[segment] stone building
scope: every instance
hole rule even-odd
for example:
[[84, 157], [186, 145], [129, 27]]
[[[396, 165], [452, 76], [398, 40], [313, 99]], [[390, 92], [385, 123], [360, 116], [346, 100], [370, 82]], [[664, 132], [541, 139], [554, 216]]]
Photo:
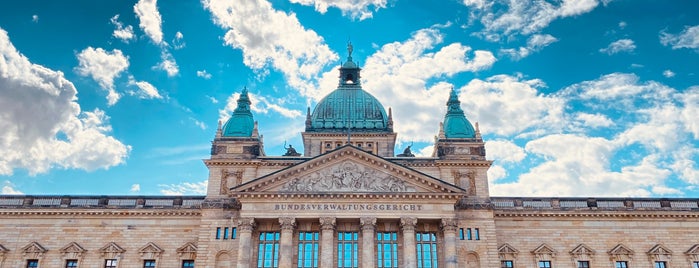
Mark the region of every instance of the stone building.
[[283, 156], [267, 156], [251, 110], [247, 90], [243, 90], [231, 118], [217, 129], [212, 145], [211, 157], [203, 161], [209, 169], [207, 196], [0, 196], [0, 268], [33, 267], [47, 268], [72, 267], [128, 268], [133, 267], [425, 267], [606, 267], [610, 268], [641, 267], [699, 267], [699, 199], [587, 198], [542, 198], [490, 197], [486, 172], [490, 166], [479, 131], [466, 118], [454, 91], [447, 101], [447, 112], [436, 134], [433, 156], [416, 158], [408, 147], [396, 155], [392, 113], [360, 85], [360, 68], [352, 61], [350, 48], [349, 59], [341, 66], [338, 88], [322, 99], [306, 117], [302, 154], [290, 145]]

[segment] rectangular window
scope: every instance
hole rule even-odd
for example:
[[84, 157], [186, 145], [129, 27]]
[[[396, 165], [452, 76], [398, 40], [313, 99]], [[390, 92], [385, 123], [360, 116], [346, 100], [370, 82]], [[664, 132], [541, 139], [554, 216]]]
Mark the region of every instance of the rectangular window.
[[229, 232], [229, 228], [227, 227], [225, 227], [224, 230], [223, 239], [225, 239], [223, 240], [228, 239]]
[[231, 239], [236, 239], [237, 235], [237, 227], [232, 227], [231, 230]]
[[192, 268], [196, 267], [194, 265], [194, 260], [183, 260], [182, 263], [182, 268]]
[[358, 268], [358, 232], [339, 232], [338, 235], [337, 249], [338, 263], [337, 268]]
[[37, 268], [38, 266], [38, 260], [34, 259], [30, 259], [32, 260], [27, 260], [27, 266], [25, 267], [30, 268]]
[[216, 229], [215, 239], [221, 239], [221, 229], [222, 228], [218, 227]]
[[106, 259], [105, 262], [105, 268], [116, 268], [117, 266], [117, 260], [115, 259]]
[[417, 233], [416, 236], [417, 258], [417, 267], [422, 268], [434, 268], [438, 267], [437, 259], [438, 257], [437, 252], [437, 248], [436, 233]]
[[666, 268], [666, 262], [662, 261], [656, 261], [655, 264], [655, 266], [653, 267], [658, 268]]
[[539, 261], [538, 263], [538, 267], [541, 268], [551, 268], [551, 262], [549, 261]]
[[78, 266], [78, 261], [76, 260], [66, 260], [66, 264], [65, 267], [68, 268], [77, 268]]
[[144, 266], [142, 267], [147, 268], [155, 268], [156, 266], [156, 261], [154, 260], [144, 260]]
[[589, 261], [578, 261], [577, 263], [577, 267], [580, 268], [587, 268], [591, 267], [589, 265]]
[[459, 238], [460, 240], [464, 240], [465, 238], [464, 234], [464, 230], [463, 228], [459, 228]]
[[319, 232], [299, 232], [298, 253], [298, 268], [318, 268], [319, 236]]
[[475, 233], [474, 231], [475, 240], [480, 240], [479, 229], [480, 228], [476, 228], [474, 229]]
[[699, 262], [693, 262], [693, 266], [691, 267], [695, 268], [699, 268]]
[[501, 261], [501, 268], [512, 268], [514, 267], [513, 262], [514, 261], [508, 260], [503, 260], [505, 261]]
[[377, 232], [377, 264], [379, 268], [398, 268], [398, 251], [397, 232]]
[[258, 259], [257, 268], [278, 268], [279, 252], [279, 246], [280, 232], [261, 232], [259, 237], [258, 252]]
[[627, 263], [626, 261], [617, 261], [615, 264], [615, 268], [628, 268]]
[[466, 239], [468, 240], [472, 240], [472, 230], [471, 228], [467, 228]]

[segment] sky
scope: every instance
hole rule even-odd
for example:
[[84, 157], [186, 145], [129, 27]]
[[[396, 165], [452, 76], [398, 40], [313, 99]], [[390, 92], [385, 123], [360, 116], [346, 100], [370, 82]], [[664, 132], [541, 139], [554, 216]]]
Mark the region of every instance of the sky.
[[492, 196], [699, 197], [699, 2], [692, 0], [544, 0], [539, 1], [499, 0], [447, 0], [431, 1], [373, 0], [125, 1], [25, 1], [6, 1], [0, 9], [0, 187], [2, 194], [119, 195], [205, 195], [208, 172], [202, 160], [208, 158], [218, 122], [230, 116], [239, 92], [247, 86], [267, 155], [283, 155], [285, 143], [303, 149], [300, 133], [304, 130], [305, 110], [337, 87], [338, 67], [346, 60], [348, 41], [354, 46], [353, 58], [362, 68], [362, 87], [394, 112], [394, 130], [398, 134], [397, 153], [411, 143], [418, 156], [430, 156], [451, 88], [457, 91], [467, 118], [478, 125], [486, 143], [487, 158], [494, 161], [488, 173]]

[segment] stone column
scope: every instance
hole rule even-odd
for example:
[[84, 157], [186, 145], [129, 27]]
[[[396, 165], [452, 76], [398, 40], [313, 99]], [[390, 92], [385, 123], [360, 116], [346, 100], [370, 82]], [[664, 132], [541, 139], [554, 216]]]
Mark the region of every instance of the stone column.
[[334, 231], [336, 220], [334, 217], [322, 217], [318, 220], [320, 221], [321, 235], [321, 244], [320, 248], [321, 250], [320, 259], [320, 268], [328, 268], [335, 267], [334, 260]]
[[376, 218], [368, 217], [364, 217], [360, 219], [360, 223], [362, 231], [362, 238], [363, 236], [362, 245], [362, 263], [361, 267], [368, 267], [372, 268], [375, 267], [375, 259], [374, 240], [375, 232]]
[[441, 227], [444, 235], [445, 263], [444, 268], [458, 268], [457, 250], [456, 237], [457, 227], [457, 223], [456, 219], [452, 218], [444, 218], [441, 222]]
[[283, 217], [279, 219], [281, 230], [280, 242], [279, 259], [279, 268], [291, 268], [293, 264], [292, 258], [293, 256], [293, 233], [296, 223], [295, 218], [291, 217]]
[[237, 268], [246, 268], [250, 267], [251, 258], [252, 252], [252, 247], [251, 243], [252, 237], [252, 232], [256, 225], [254, 218], [239, 218], [238, 221], [237, 232], [238, 230], [238, 244], [239, 242], [238, 251]]
[[417, 219], [413, 217], [401, 217], [400, 224], [402, 228], [403, 242], [403, 267], [410, 268], [417, 268], [416, 257], [416, 242], [415, 227], [417, 223]]

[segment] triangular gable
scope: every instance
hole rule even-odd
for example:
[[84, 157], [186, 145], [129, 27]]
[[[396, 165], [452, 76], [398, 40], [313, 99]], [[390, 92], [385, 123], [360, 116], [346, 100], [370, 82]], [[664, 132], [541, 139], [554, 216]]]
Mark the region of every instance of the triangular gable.
[[10, 251], [2, 245], [0, 243], [0, 254], [5, 253]]
[[25, 253], [43, 253], [47, 251], [47, 249], [46, 249], [38, 243], [36, 242], [31, 242], [21, 249]]
[[685, 253], [691, 261], [699, 261], [699, 244], [695, 244], [687, 251]]
[[500, 259], [515, 259], [519, 253], [519, 251], [510, 245], [506, 243], [505, 243], [498, 247], [498, 252]]
[[664, 246], [663, 245], [657, 244], [648, 251], [647, 254], [652, 255], [671, 255], [672, 253], [673, 252]]
[[344, 193], [351, 192], [374, 193], [447, 193], [464, 194], [465, 190], [454, 185], [364, 151], [348, 145], [270, 174], [232, 188], [231, 191], [240, 193], [253, 192], [297, 193], [312, 192]]
[[82, 256], [87, 250], [86, 250], [77, 243], [75, 242], [71, 242], [59, 250], [66, 259], [80, 259]]
[[595, 254], [595, 251], [591, 249], [591, 248], [584, 244], [580, 244], [574, 248], [570, 253], [573, 256], [578, 258], [585, 257], [589, 257]]
[[162, 254], [163, 250], [153, 242], [149, 242], [144, 246], [139, 249], [139, 252], [144, 259], [156, 259]]
[[556, 252], [554, 249], [545, 243], [543, 243], [532, 251], [530, 252], [536, 256], [534, 257], [538, 260], [550, 260], [554, 258], [555, 258]]
[[632, 259], [634, 252], [627, 247], [622, 244], [619, 244], [613, 248], [608, 252], [612, 260], [627, 260]]
[[99, 251], [105, 259], [114, 259], [122, 253], [126, 251], [114, 242], [110, 242], [103, 247], [99, 249]]
[[197, 245], [192, 242], [188, 242], [183, 245], [176, 250], [181, 259], [195, 259], [197, 250]]

